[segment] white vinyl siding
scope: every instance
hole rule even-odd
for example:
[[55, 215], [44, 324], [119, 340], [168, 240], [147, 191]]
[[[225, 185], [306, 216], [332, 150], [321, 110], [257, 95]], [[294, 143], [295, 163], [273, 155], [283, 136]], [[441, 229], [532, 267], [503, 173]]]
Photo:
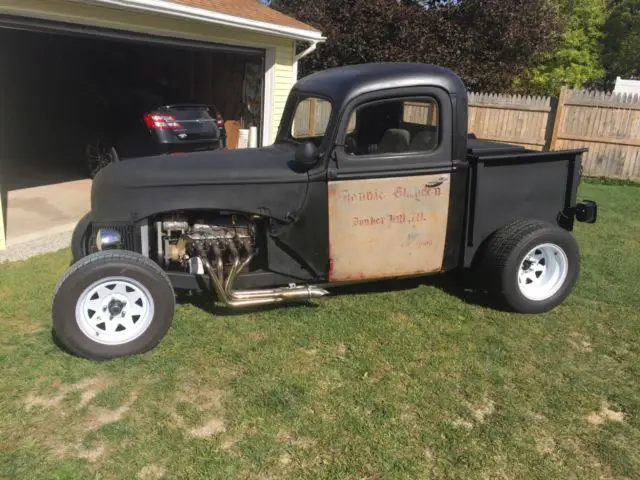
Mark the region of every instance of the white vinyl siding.
[[292, 41], [289, 46], [276, 48], [275, 77], [273, 95], [273, 111], [272, 109], [273, 120], [272, 139], [276, 139], [275, 138], [285, 106], [289, 94], [292, 87], [295, 82], [293, 65], [294, 61], [294, 46]]

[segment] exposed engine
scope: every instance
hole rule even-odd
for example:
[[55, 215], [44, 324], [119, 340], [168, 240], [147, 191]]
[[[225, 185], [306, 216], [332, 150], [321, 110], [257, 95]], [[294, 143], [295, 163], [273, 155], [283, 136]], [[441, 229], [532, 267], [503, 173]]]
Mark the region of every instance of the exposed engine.
[[157, 240], [157, 253], [158, 261], [166, 268], [172, 270], [181, 270], [197, 274], [204, 274], [204, 267], [200, 257], [204, 255], [210, 259], [218, 268], [222, 265], [224, 275], [228, 274], [233, 266], [253, 257], [256, 247], [256, 231], [255, 218], [251, 219], [245, 217], [227, 216], [209, 220], [176, 215], [157, 220], [156, 224]]
[[208, 277], [217, 300], [230, 307], [254, 306], [286, 301], [310, 299], [327, 295], [327, 290], [314, 286], [297, 286], [293, 283], [287, 287], [258, 290], [234, 290], [234, 281], [251, 263], [257, 253], [257, 231], [261, 220], [260, 216], [242, 217], [234, 215], [223, 215], [212, 218], [207, 221], [192, 215], [176, 215], [156, 219], [157, 260], [166, 270], [179, 270]]

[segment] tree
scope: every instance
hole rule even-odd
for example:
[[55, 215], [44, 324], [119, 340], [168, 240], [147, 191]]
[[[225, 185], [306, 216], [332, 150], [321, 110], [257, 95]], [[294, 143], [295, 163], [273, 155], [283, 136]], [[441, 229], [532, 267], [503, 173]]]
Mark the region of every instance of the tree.
[[464, 79], [470, 89], [477, 90], [506, 91], [510, 89], [514, 79], [534, 64], [539, 57], [555, 48], [558, 40], [559, 19], [552, 0], [464, 0], [457, 1], [423, 0], [313, 0], [278, 0], [273, 7], [320, 29], [329, 39], [301, 64], [301, 74], [342, 65], [383, 61], [411, 61], [443, 65], [452, 69]]
[[452, 47], [449, 56], [472, 89], [478, 91], [506, 92], [511, 90], [514, 79], [520, 77], [527, 69], [536, 64], [540, 57], [557, 48], [561, 23], [554, 0], [463, 0], [456, 6], [439, 11], [446, 15], [450, 11], [454, 25], [453, 30], [446, 40]]
[[612, 3], [612, 12], [604, 27], [605, 34], [604, 43], [603, 62], [607, 70], [607, 80], [612, 81], [616, 76], [629, 77], [640, 77], [640, 0], [617, 0]]
[[603, 77], [606, 73], [602, 63], [602, 52], [603, 26], [607, 18], [607, 9], [606, 0], [561, 0], [560, 5], [560, 16], [565, 19], [561, 43], [558, 49], [548, 53], [542, 57], [540, 63], [533, 68], [528, 70], [524, 76], [516, 81], [515, 87], [530, 93], [537, 93], [549, 95], [557, 95], [562, 86], [581, 88], [587, 84]]
[[407, 5], [417, 5], [421, 7], [429, 9], [446, 7], [453, 6], [458, 3], [458, 0], [398, 0], [398, 2]]

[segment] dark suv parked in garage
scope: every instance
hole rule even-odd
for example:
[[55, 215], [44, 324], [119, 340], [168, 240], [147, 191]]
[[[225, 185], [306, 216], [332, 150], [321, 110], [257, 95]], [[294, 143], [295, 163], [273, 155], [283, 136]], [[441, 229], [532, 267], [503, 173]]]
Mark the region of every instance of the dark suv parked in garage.
[[125, 84], [107, 81], [93, 84], [83, 90], [78, 104], [81, 111], [75, 116], [77, 120], [76, 131], [82, 137], [83, 161], [91, 176], [110, 163], [129, 158], [181, 153], [226, 148], [226, 133], [221, 112], [214, 106], [191, 101], [186, 95], [174, 92], [163, 81]]

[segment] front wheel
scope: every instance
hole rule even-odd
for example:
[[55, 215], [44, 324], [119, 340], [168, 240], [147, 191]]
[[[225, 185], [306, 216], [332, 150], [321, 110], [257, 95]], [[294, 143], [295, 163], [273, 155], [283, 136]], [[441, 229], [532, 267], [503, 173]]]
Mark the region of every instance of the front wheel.
[[70, 268], [60, 281], [54, 295], [52, 313], [54, 334], [60, 343], [73, 354], [89, 359], [102, 360], [143, 353], [155, 347], [166, 334], [171, 325], [175, 308], [175, 294], [166, 273], [156, 264], [144, 256], [128, 251], [106, 251], [92, 254], [83, 258]]
[[510, 310], [528, 314], [541, 313], [551, 310], [563, 302], [573, 290], [579, 275], [580, 267], [579, 248], [573, 236], [565, 230], [550, 223], [536, 220], [519, 220], [501, 229], [491, 238], [487, 247], [484, 262], [484, 271], [490, 293]]

